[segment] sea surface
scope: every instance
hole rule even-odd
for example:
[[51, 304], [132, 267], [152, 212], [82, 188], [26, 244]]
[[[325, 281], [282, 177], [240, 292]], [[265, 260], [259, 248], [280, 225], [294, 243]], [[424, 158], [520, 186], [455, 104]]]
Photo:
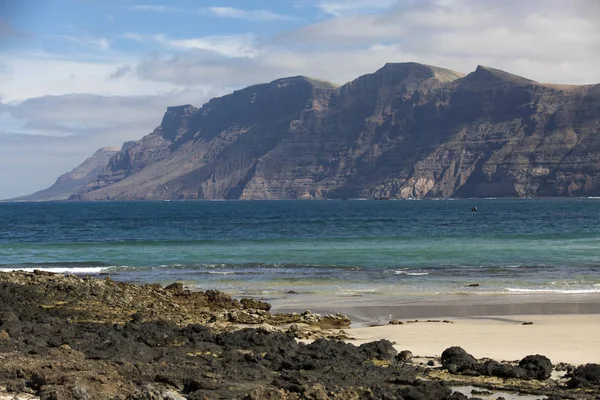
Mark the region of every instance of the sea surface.
[[275, 300], [300, 295], [378, 298], [427, 298], [438, 295], [468, 296], [493, 295], [530, 296], [561, 295], [586, 296], [600, 293], [600, 199], [497, 199], [402, 201], [230, 201], [54, 203], [0, 203], [0, 271], [44, 269], [64, 273], [99, 275], [109, 274], [113, 279], [139, 283], [167, 283], [182, 281], [192, 288], [222, 290], [235, 295], [253, 295]]

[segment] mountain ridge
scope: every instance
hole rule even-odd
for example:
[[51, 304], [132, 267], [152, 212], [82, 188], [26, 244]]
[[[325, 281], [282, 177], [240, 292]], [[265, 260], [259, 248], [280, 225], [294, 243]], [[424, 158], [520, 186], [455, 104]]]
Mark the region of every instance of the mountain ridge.
[[74, 200], [244, 199], [394, 198], [571, 196], [600, 194], [600, 85], [566, 86], [541, 83], [490, 67], [480, 66], [468, 74], [416, 63], [388, 63], [375, 72], [361, 76], [341, 86], [302, 76], [284, 78], [248, 87], [209, 101], [199, 108], [189, 105], [169, 107], [160, 125], [151, 133], [115, 155], [98, 178], [70, 197]]

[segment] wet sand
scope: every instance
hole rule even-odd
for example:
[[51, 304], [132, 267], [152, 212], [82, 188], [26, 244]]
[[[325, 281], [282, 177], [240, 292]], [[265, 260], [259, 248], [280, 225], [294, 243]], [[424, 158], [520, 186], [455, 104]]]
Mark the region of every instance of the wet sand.
[[522, 296], [517, 295], [491, 296], [435, 296], [424, 298], [414, 297], [406, 298], [369, 296], [361, 297], [321, 296], [312, 297], [304, 295], [282, 299], [268, 299], [276, 312], [296, 312], [308, 309], [319, 314], [344, 313], [352, 319], [353, 327], [360, 327], [376, 324], [386, 324], [392, 319], [464, 318], [471, 317], [538, 315], [600, 315], [600, 295], [544, 296], [540, 295]]

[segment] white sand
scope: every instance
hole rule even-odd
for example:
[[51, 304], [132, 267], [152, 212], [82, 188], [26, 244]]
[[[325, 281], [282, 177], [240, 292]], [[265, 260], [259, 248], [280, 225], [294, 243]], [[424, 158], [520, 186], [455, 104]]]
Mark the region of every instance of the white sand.
[[[477, 358], [487, 357], [497, 360], [518, 360], [530, 354], [541, 354], [550, 358], [553, 363], [566, 362], [571, 364], [600, 363], [600, 314], [589, 315], [538, 315], [478, 318], [466, 318], [452, 319], [453, 324], [428, 322], [349, 329], [348, 334], [357, 339], [351, 343], [359, 344], [384, 338], [397, 343], [395, 347], [399, 350], [411, 350], [415, 356], [429, 357], [439, 356], [447, 347], [460, 346]], [[527, 321], [532, 321], [534, 325], [521, 325]]]

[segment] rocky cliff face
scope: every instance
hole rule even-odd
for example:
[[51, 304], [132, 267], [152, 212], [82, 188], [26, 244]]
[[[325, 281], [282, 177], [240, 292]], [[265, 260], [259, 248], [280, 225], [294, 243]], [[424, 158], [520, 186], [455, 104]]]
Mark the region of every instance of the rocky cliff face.
[[537, 196], [575, 196], [600, 194], [600, 85], [566, 86], [542, 84], [498, 70], [481, 66], [467, 76], [449, 70], [412, 63], [386, 65], [375, 73], [363, 76], [341, 87], [303, 77], [286, 78], [262, 85], [253, 86], [210, 101], [200, 109], [190, 106], [170, 107], [156, 131], [117, 153], [100, 176], [72, 198], [83, 200], [132, 199], [235, 199], [388, 198]]
[[51, 201], [66, 200], [76, 192], [97, 179], [100, 174], [104, 171], [111, 157], [121, 150], [117, 147], [106, 147], [98, 150], [89, 158], [71, 171], [60, 176], [54, 184], [48, 188], [29, 195], [13, 199], [15, 201]]

